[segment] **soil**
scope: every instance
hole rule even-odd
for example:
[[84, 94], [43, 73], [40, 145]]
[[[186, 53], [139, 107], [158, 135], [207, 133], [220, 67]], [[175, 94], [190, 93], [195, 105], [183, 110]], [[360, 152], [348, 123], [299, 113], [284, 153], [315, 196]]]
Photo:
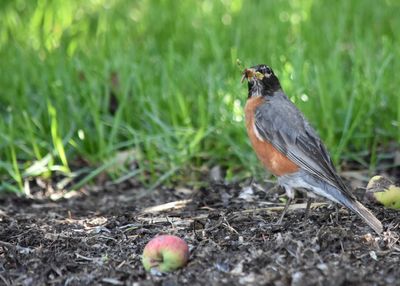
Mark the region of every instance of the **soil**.
[[[276, 224], [284, 206], [283, 195], [279, 192], [270, 190], [271, 185], [267, 183], [262, 186], [247, 181], [232, 185], [212, 183], [199, 189], [181, 187], [171, 188], [162, 188], [149, 192], [139, 186], [109, 188], [49, 195], [37, 193], [30, 198], [8, 197], [0, 199], [0, 285], [265, 285], [400, 285], [400, 221], [399, 212], [372, 205], [367, 205], [384, 224], [386, 231], [380, 238], [356, 216], [341, 207], [337, 217], [335, 206], [322, 202], [313, 204], [309, 217], [305, 219], [305, 201], [300, 197], [292, 206], [280, 225]], [[141, 254], [146, 243], [157, 234], [175, 234], [186, 240], [190, 248], [190, 261], [185, 268], [169, 274], [157, 275], [146, 272], [141, 264]]]

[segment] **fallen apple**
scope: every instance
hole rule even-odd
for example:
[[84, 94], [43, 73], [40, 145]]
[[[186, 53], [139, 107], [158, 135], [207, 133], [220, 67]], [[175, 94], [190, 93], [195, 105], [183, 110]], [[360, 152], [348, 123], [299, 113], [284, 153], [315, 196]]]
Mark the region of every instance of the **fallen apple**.
[[367, 186], [365, 195], [370, 201], [377, 202], [389, 208], [400, 209], [400, 186], [396, 186], [392, 181], [385, 177], [381, 176], [373, 176], [370, 180]]
[[189, 258], [189, 249], [187, 243], [182, 239], [176, 236], [170, 235], [161, 235], [155, 237], [148, 242], [143, 250], [142, 261], [144, 267], [147, 271], [151, 271], [153, 269], [160, 272], [170, 272], [178, 269], [186, 265]]

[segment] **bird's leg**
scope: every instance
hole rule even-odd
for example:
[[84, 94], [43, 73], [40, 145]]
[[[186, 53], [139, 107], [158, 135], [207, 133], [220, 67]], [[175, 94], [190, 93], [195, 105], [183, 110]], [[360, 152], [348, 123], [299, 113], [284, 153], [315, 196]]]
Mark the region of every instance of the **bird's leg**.
[[289, 197], [288, 198], [282, 213], [277, 223], [279, 226], [282, 222], [284, 217], [288, 210], [290, 204], [291, 204], [292, 199], [293, 198]]
[[305, 210], [304, 221], [307, 221], [309, 217], [310, 213], [310, 209], [312, 201], [312, 199], [310, 196], [307, 200], [306, 208]]

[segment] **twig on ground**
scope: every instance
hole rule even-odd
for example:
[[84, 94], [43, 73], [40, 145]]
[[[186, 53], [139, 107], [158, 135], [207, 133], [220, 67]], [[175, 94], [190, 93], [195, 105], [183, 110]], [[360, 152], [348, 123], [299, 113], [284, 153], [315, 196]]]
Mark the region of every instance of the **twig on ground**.
[[151, 213], [167, 211], [181, 209], [185, 207], [188, 203], [192, 202], [191, 198], [187, 200], [181, 200], [167, 203], [146, 208], [142, 210], [142, 213]]

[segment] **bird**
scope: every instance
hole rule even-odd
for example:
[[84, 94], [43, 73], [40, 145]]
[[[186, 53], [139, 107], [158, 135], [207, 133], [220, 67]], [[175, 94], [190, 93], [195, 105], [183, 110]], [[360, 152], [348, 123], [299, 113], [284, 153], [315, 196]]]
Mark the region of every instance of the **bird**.
[[295, 189], [305, 192], [309, 198], [306, 209], [307, 215], [312, 198], [323, 197], [338, 204], [346, 207], [355, 213], [378, 234], [382, 233], [383, 229], [382, 223], [363, 205], [354, 197], [338, 174], [325, 145], [302, 113], [287, 96], [284, 92], [278, 78], [270, 67], [264, 64], [260, 64], [243, 70], [241, 83], [247, 79], [248, 87], [248, 96], [244, 110], [246, 128], [252, 146], [257, 156], [266, 169], [277, 177], [278, 185], [284, 188], [288, 199], [278, 222], [280, 224], [295, 194]]

